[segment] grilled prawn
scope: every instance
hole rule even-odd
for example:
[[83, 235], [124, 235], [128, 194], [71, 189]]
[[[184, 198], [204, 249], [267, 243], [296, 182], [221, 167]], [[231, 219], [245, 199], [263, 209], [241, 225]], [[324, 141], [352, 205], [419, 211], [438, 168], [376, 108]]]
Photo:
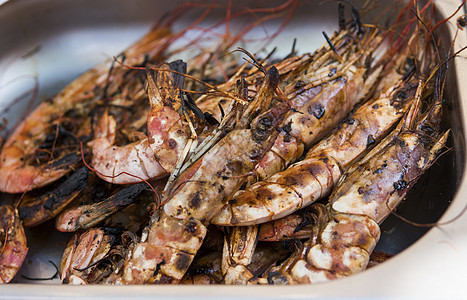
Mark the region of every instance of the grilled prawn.
[[28, 251], [26, 236], [20, 219], [17, 210], [8, 205], [2, 205], [0, 208], [0, 283], [7, 283], [11, 281], [20, 268], [25, 258]]
[[346, 276], [364, 270], [380, 235], [379, 225], [400, 202], [422, 174], [433, 164], [446, 142], [449, 132], [441, 132], [440, 123], [442, 112], [441, 100], [437, 99], [425, 114], [421, 113], [420, 101], [419, 97], [398, 128], [398, 132], [389, 136], [382, 142], [384, 146], [376, 153], [370, 153], [368, 157], [354, 167], [341, 181], [329, 198], [329, 204], [321, 212], [323, 222], [317, 224], [315, 232], [297, 253], [278, 268], [270, 272], [267, 278], [270, 283], [315, 283]]
[[[79, 142], [86, 142], [91, 134], [91, 122], [90, 113], [99, 100], [114, 88], [118, 90], [118, 85], [109, 84], [109, 79], [113, 79], [117, 83], [121, 82], [114, 76], [124, 76], [128, 72], [125, 68], [116, 66], [112, 69], [111, 64], [108, 62], [97, 66], [82, 75], [67, 86], [56, 96], [49, 101], [44, 101], [20, 124], [6, 141], [0, 155], [0, 172], [4, 175], [0, 176], [0, 190], [4, 192], [18, 193], [44, 186], [55, 181], [71, 171], [81, 160]], [[141, 65], [147, 58], [157, 60], [167, 45], [167, 41], [171, 38], [171, 30], [166, 26], [162, 25], [155, 27], [136, 43], [122, 53], [126, 63], [130, 65]], [[75, 120], [81, 120], [78, 125]]]

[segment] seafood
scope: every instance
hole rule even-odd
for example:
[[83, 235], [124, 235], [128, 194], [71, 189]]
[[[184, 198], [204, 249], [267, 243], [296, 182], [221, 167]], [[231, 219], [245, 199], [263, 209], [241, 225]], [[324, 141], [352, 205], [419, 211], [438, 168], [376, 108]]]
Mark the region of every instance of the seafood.
[[247, 267], [251, 262], [256, 246], [258, 234], [258, 226], [245, 226], [241, 227], [226, 228], [222, 261], [222, 273], [224, 277], [224, 284], [246, 284], [254, 275]]
[[[109, 70], [118, 69], [119, 67], [109, 67], [110, 61], [93, 68], [77, 78], [52, 99], [41, 103], [14, 131], [5, 142], [0, 155], [0, 170], [2, 174], [0, 178], [0, 191], [11, 193], [20, 193], [44, 186], [55, 181], [68, 173], [81, 162], [80, 149], [80, 141], [86, 142], [91, 133], [89, 113], [98, 98], [104, 97], [109, 90]], [[153, 59], [158, 57], [166, 47], [172, 35], [169, 27], [163, 25], [155, 27], [137, 42], [121, 54], [128, 65], [139, 65], [149, 58]], [[67, 114], [72, 114], [79, 106], [81, 117], [74, 115], [69, 119], [70, 129], [66, 129]], [[128, 71], [120, 68], [120, 77]], [[77, 119], [81, 120], [79, 124], [75, 124]], [[118, 90], [118, 86], [113, 87]]]
[[22, 199], [18, 207], [20, 217], [23, 221], [23, 225], [29, 227], [35, 226], [56, 216], [84, 190], [88, 181], [89, 172], [86, 167], [82, 167], [72, 174], [58, 186], [52, 190], [38, 196], [33, 193], [26, 194]]
[[[188, 69], [186, 64], [173, 62], [168, 66], [177, 73], [163, 72], [164, 67], [150, 68], [156, 70], [156, 82], [148, 73], [148, 94], [151, 107], [147, 122], [147, 130], [148, 142], [144, 137], [135, 142], [118, 147], [114, 145], [114, 139], [116, 123], [111, 118], [104, 114], [98, 127], [95, 139], [89, 143], [93, 153], [93, 161], [92, 166], [98, 173], [101, 178], [112, 183], [125, 184], [167, 176], [177, 169], [176, 162], [182, 163], [193, 143], [197, 143], [197, 136], [189, 126], [201, 125], [196, 131], [200, 132], [204, 129], [203, 125], [204, 117], [201, 111], [191, 101], [190, 93], [203, 93], [205, 86], [213, 87], [204, 81], [218, 82], [219, 72], [229, 79], [225, 85], [229, 87], [235, 87], [236, 79], [240, 78], [239, 60], [229, 53], [234, 44], [241, 40], [243, 34], [249, 31], [262, 22], [261, 18], [251, 24], [247, 24], [240, 34], [232, 35], [228, 32], [229, 24], [225, 25], [227, 31], [221, 42], [212, 49], [205, 49], [189, 60]], [[200, 101], [205, 105], [213, 105], [217, 108], [219, 97], [229, 97], [236, 98], [229, 89], [215, 86], [214, 90], [215, 96]], [[194, 118], [187, 118], [187, 109], [191, 109], [198, 120], [201, 124], [188, 124]], [[185, 51], [186, 46], [170, 50], [169, 56]], [[188, 80], [185, 89], [183, 77], [185, 73], [190, 74], [185, 76], [191, 79], [197, 79], [192, 76], [200, 76], [203, 80]], [[255, 10], [236, 13], [237, 17]], [[204, 110], [205, 114], [212, 115], [212, 111]], [[197, 84], [202, 83], [202, 89], [197, 89]], [[201, 35], [201, 42], [205, 36]], [[184, 93], [179, 92], [183, 88]], [[148, 143], [151, 149], [147, 149]]]
[[[142, 206], [151, 206], [158, 205], [158, 201], [153, 199], [153, 190], [149, 191], [150, 189], [146, 183], [139, 183], [126, 186], [122, 186], [117, 189], [113, 188], [107, 194], [103, 188], [100, 192], [100, 195], [94, 195], [96, 202], [89, 202], [89, 195], [82, 195], [80, 201], [75, 205], [71, 205], [55, 218], [55, 226], [59, 231], [66, 232], [72, 232], [80, 230], [86, 230], [103, 222], [108, 225], [100, 225], [106, 227], [115, 227], [117, 223], [126, 223], [132, 219], [138, 220], [145, 209], [139, 207]], [[161, 193], [166, 182], [165, 178], [151, 183], [151, 185], [156, 193]], [[87, 189], [96, 189], [95, 183]], [[132, 210], [131, 206], [137, 206]], [[127, 225], [125, 228], [129, 229]], [[116, 213], [121, 212], [121, 214]]]
[[20, 219], [16, 209], [8, 205], [2, 205], [0, 208], [0, 283], [7, 283], [11, 281], [20, 268], [25, 258], [28, 251], [26, 236]]
[[148, 71], [148, 80], [149, 84], [148, 91], [151, 106], [151, 110], [148, 119], [148, 137], [132, 143], [118, 147], [114, 145], [116, 125], [114, 118], [106, 113], [102, 117], [96, 130], [95, 138], [87, 144], [91, 147], [93, 153], [92, 164], [98, 175], [105, 180], [119, 184], [135, 182], [139, 182], [145, 179], [152, 179], [163, 176], [175, 166], [180, 152], [184, 149], [188, 137], [186, 133], [187, 129], [181, 122], [181, 117], [177, 110], [181, 107], [180, 90], [184, 81], [182, 76], [163, 71], [167, 70], [175, 70], [186, 69], [186, 65], [182, 62], [175, 62], [171, 64], [163, 64], [156, 76], [157, 85]]
[[402, 116], [414, 98], [418, 80], [409, 80], [405, 82], [400, 82], [390, 88], [375, 99], [364, 104], [348, 118], [327, 138], [321, 141], [309, 151], [304, 159], [282, 172], [277, 173], [268, 179], [261, 181], [238, 193], [230, 200], [230, 204], [217, 215], [213, 223], [220, 225], [248, 225], [260, 223], [283, 217], [328, 195], [342, 174], [352, 163], [386, 134]]
[[118, 191], [111, 196], [95, 204], [82, 205], [76, 208], [69, 209], [58, 217], [56, 220], [56, 227], [59, 231], [68, 232], [73, 232], [79, 230], [85, 230], [95, 226], [111, 215], [135, 202], [135, 198], [138, 197], [141, 192], [147, 189], [146, 183], [137, 184], [131, 185]]
[[[217, 54], [229, 51], [230, 45], [211, 48], [206, 56], [199, 56], [201, 68], [178, 61], [168, 63], [152, 60], [133, 65], [123, 61], [110, 67], [106, 84], [93, 89], [93, 104], [67, 110], [62, 116], [79, 112], [85, 123], [77, 132], [59, 121], [45, 140], [55, 145], [75, 147], [64, 162], [72, 170], [52, 183], [26, 193], [17, 206], [25, 224], [33, 226], [62, 212], [55, 220], [58, 230], [76, 231], [63, 256], [60, 277], [63, 283], [82, 284], [129, 284], [164, 283], [199, 284], [312, 283], [349, 275], [366, 267], [379, 236], [378, 224], [393, 208], [393, 202], [384, 204], [373, 185], [379, 182], [391, 181], [385, 188], [391, 196], [398, 193], [397, 203], [420, 174], [433, 163], [446, 139], [436, 123], [442, 116], [439, 101], [424, 115], [418, 112], [427, 107], [431, 96], [419, 96], [426, 86], [419, 85], [412, 72], [420, 59], [408, 59], [401, 69], [389, 54], [386, 32], [378, 30], [377, 26], [360, 24], [358, 15], [350, 23], [340, 20], [340, 29], [315, 54], [291, 55], [278, 62], [249, 55], [254, 67], [240, 66], [236, 60], [217, 61]], [[226, 218], [225, 228], [216, 226], [221, 208], [232, 210], [243, 203], [237, 199], [239, 194], [255, 191], [255, 197], [264, 193], [256, 187], [274, 182], [285, 174], [286, 178], [280, 184], [299, 196], [278, 208], [269, 206], [261, 211]], [[379, 166], [374, 157], [381, 159], [404, 159], [415, 166], [407, 172], [403, 167]], [[391, 129], [411, 104], [411, 110], [397, 128], [359, 163], [354, 164]], [[328, 170], [330, 174], [312, 173], [315, 184], [311, 188], [297, 183], [309, 170]], [[331, 203], [326, 205], [313, 203], [337, 186], [340, 195], [331, 194]], [[383, 173], [403, 175], [401, 180], [375, 176]], [[197, 77], [217, 85], [199, 88]], [[166, 188], [154, 188], [153, 178], [172, 176], [159, 180]], [[394, 79], [386, 71], [398, 71], [395, 77], [403, 79], [394, 88]], [[52, 153], [42, 160], [49, 162], [59, 151], [50, 146]], [[345, 120], [343, 116], [359, 104], [363, 105]], [[196, 109], [193, 99], [198, 92], [202, 94], [196, 104], [205, 114]], [[294, 163], [309, 147], [309, 152], [302, 162]], [[366, 185], [355, 193], [350, 184]], [[218, 120], [205, 125], [210, 113]], [[173, 60], [172, 54], [163, 56], [163, 62]], [[316, 146], [311, 145], [324, 136], [328, 137]], [[284, 173], [271, 174], [291, 165]], [[372, 176], [367, 169], [379, 167]], [[373, 122], [376, 115], [381, 118], [376, 126]], [[218, 244], [222, 241], [224, 246], [222, 255]], [[346, 101], [353, 92], [356, 100]], [[42, 202], [33, 203], [34, 196]], [[57, 140], [52, 133], [60, 133]]]
[[260, 225], [258, 235], [258, 241], [282, 241], [290, 239], [305, 239], [310, 237], [315, 223], [314, 219], [313, 206], [308, 206], [303, 209], [279, 219], [267, 222]]
[[[227, 280], [224, 276], [222, 270], [222, 253], [219, 251], [211, 251], [200, 256], [198, 254], [186, 274], [180, 282], [180, 284], [216, 284], [227, 283]], [[285, 258], [290, 254], [290, 250], [286, 249], [281, 243], [269, 243], [258, 244], [251, 258], [251, 262], [247, 265], [245, 265], [245, 269], [255, 277], [261, 276], [264, 273], [277, 262]]]
[[346, 276], [364, 270], [368, 264], [369, 258], [380, 236], [379, 225], [400, 202], [422, 174], [433, 164], [446, 142], [449, 131], [441, 132], [440, 123], [442, 112], [441, 100], [437, 98], [425, 114], [421, 112], [419, 95], [395, 134], [390, 135], [376, 154], [372, 153], [349, 171], [330, 196], [328, 206], [322, 206], [320, 219], [312, 236], [296, 253], [279, 267], [271, 271], [267, 277], [268, 282], [273, 284], [292, 283], [315, 283]]
[[190, 268], [180, 282], [180, 284], [220, 284], [223, 279], [221, 268], [221, 260], [222, 260], [220, 251], [214, 251], [206, 254], [194, 260]]
[[206, 226], [210, 220], [226, 201], [241, 185], [246, 180], [244, 175], [252, 171], [256, 164], [269, 149], [278, 133], [276, 127], [290, 107], [288, 102], [283, 102], [269, 109], [275, 95], [278, 83], [278, 70], [272, 67], [268, 71], [256, 97], [246, 107], [236, 123], [236, 127], [210, 149], [197, 161], [183, 172], [173, 184], [162, 211], [156, 213], [141, 243], [135, 246], [126, 264], [122, 280], [127, 283], [178, 283], [183, 277], [206, 234]]
[[[338, 31], [330, 42], [313, 54], [306, 70], [297, 76], [293, 76], [293, 81], [283, 88], [287, 98], [291, 100], [293, 109], [286, 118], [281, 125], [281, 131], [273, 147], [265, 156], [255, 171], [257, 178], [263, 180], [278, 172], [283, 170], [290, 164], [296, 161], [310, 146], [338, 124], [351, 110], [355, 105], [369, 98], [373, 92], [383, 66], [387, 59], [384, 55], [379, 56], [375, 53], [387, 51], [383, 33], [375, 28], [360, 29], [358, 18]], [[369, 57], [373, 58], [369, 64]]]
[[[147, 188], [142, 184], [135, 184], [127, 187], [123, 187], [116, 193], [109, 197], [108, 206], [104, 200], [94, 205], [83, 205], [89, 207], [89, 222], [84, 222], [80, 229], [85, 229], [85, 231], [76, 231], [63, 253], [60, 270], [60, 278], [62, 282], [76, 284], [95, 284], [99, 283], [114, 284], [121, 276], [121, 272], [127, 254], [133, 243], [139, 242], [141, 230], [148, 222], [150, 210], [148, 208], [153, 200], [150, 194], [143, 192]], [[96, 209], [102, 208], [112, 210], [107, 207], [112, 205], [116, 200], [121, 202], [130, 201], [136, 202], [122, 209], [113, 215], [102, 221], [110, 213], [99, 213], [95, 219]], [[87, 229], [90, 221], [98, 225]], [[66, 224], [68, 229], [77, 227]], [[134, 201], [134, 197], [142, 199]], [[82, 206], [77, 208], [82, 211]], [[82, 215], [86, 217], [86, 212]], [[71, 209], [72, 212], [77, 209]], [[124, 197], [131, 198], [128, 200]]]
[[111, 236], [105, 234], [103, 230], [98, 228], [93, 228], [81, 234], [75, 234], [68, 244], [63, 254], [62, 263], [60, 269], [60, 278], [62, 282], [68, 280], [73, 283], [84, 283], [80, 275], [72, 274], [77, 271], [81, 273], [83, 269], [85, 270], [88, 266], [102, 259], [110, 251], [110, 242]]
[[128, 246], [139, 238], [131, 231], [123, 231], [118, 229], [108, 228], [92, 228], [82, 233], [76, 233], [68, 244], [64, 252], [60, 269], [60, 278], [62, 282], [74, 284], [112, 284], [117, 280], [119, 271], [123, 267], [124, 259], [128, 250]]

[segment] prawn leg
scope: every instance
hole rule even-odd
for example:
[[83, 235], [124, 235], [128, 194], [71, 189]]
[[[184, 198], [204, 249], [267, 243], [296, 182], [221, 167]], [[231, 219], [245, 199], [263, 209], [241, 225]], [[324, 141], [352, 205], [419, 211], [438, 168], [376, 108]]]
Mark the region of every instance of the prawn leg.
[[250, 226], [225, 228], [224, 244], [222, 260], [222, 271], [225, 284], [245, 284], [254, 276], [247, 266], [251, 263], [258, 239], [258, 225], [254, 226]]

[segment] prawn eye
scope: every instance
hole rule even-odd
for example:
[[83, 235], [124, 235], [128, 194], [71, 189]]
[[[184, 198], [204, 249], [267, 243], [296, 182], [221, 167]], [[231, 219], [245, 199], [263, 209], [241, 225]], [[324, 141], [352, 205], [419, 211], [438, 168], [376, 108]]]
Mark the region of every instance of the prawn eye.
[[460, 16], [457, 20], [457, 24], [459, 28], [463, 28], [467, 26], [467, 15], [464, 15]]
[[271, 127], [272, 125], [272, 120], [271, 122], [270, 118], [266, 117], [264, 118], [262, 118], [259, 122], [260, 126], [265, 129], [267, 129]]
[[270, 82], [270, 86], [275, 88], [278, 84], [279, 82], [279, 72], [275, 66], [273, 66], [268, 70], [268, 74]]

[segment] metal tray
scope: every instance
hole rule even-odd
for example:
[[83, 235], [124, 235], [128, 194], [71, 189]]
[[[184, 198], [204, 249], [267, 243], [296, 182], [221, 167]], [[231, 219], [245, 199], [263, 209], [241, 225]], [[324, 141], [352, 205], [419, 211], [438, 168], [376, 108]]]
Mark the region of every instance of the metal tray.
[[[431, 229], [414, 227], [391, 215], [382, 225], [382, 238], [376, 249], [398, 255], [383, 264], [348, 278], [318, 285], [237, 287], [233, 286], [74, 286], [58, 285], [58, 280], [33, 282], [17, 276], [12, 284], [0, 286], [0, 298], [37, 299], [70, 297], [92, 299], [127, 298], [134, 295], [140, 298], [159, 298], [174, 297], [194, 299], [266, 298], [355, 297], [461, 298], [467, 275], [464, 270], [467, 266], [467, 215], [463, 214], [457, 218], [467, 204], [467, 181], [463, 175], [465, 168], [465, 102], [467, 98], [467, 87], [460, 84], [467, 80], [467, 64], [464, 59], [458, 58], [451, 62], [446, 98], [450, 108], [446, 123], [453, 129], [449, 143], [452, 150], [440, 158], [415, 187], [398, 209], [398, 213], [415, 222], [424, 223], [453, 221]], [[90, 1], [86, 0], [65, 1], [55, 0], [12, 0], [0, 5], [0, 112], [12, 125], [29, 103], [17, 99], [29, 99], [36, 77], [39, 89], [37, 98], [52, 95], [85, 70], [118, 53], [146, 32], [156, 19], [181, 1], [121, 0]], [[296, 14], [290, 23], [272, 45], [279, 45], [277, 55], [288, 53], [296, 37], [298, 52], [312, 51], [323, 43], [322, 31], [331, 32], [337, 28], [336, 4], [332, 2], [320, 4], [308, 1]], [[70, 237], [55, 230], [52, 223], [48, 223], [27, 231], [30, 251], [19, 274], [35, 277], [48, 277], [56, 270], [46, 261], [51, 260], [58, 265], [64, 248]], [[441, 27], [442, 47], [448, 48], [457, 25], [455, 17]], [[444, 0], [437, 1], [441, 16], [449, 16], [457, 9], [461, 1]], [[457, 39], [456, 50], [467, 44], [466, 33], [461, 31]], [[176, 26], [184, 26], [194, 19], [180, 19]], [[265, 28], [253, 34], [264, 34]], [[268, 26], [278, 25], [269, 22]], [[462, 8], [458, 15], [464, 13]]]

